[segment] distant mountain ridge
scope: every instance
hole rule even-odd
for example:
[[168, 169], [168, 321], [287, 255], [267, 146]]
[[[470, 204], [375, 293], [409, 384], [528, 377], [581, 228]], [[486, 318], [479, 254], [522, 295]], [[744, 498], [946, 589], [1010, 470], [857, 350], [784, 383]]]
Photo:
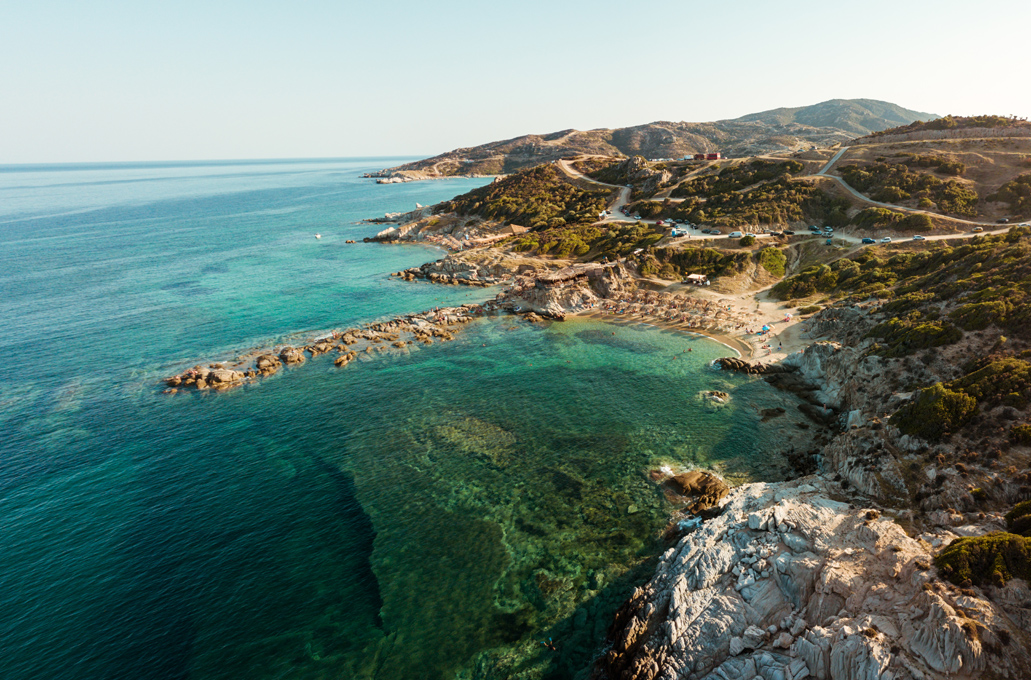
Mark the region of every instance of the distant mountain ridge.
[[569, 155], [590, 154], [617, 156], [641, 155], [650, 158], [679, 158], [689, 154], [718, 151], [730, 156], [743, 156], [804, 148], [810, 145], [827, 146], [920, 120], [935, 120], [939, 115], [909, 110], [888, 102], [866, 99], [836, 99], [805, 107], [782, 108], [751, 114], [735, 119], [699, 123], [660, 121], [632, 127], [583, 131], [569, 129], [543, 135], [528, 135], [473, 147], [456, 149], [434, 157], [383, 170], [369, 175], [399, 181], [459, 175], [491, 175], [504, 174]]

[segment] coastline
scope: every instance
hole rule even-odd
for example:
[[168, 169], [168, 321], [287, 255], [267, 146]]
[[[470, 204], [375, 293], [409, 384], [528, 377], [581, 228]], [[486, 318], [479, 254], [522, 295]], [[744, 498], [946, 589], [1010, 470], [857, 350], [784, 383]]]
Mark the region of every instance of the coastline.
[[[738, 338], [706, 329], [688, 326], [683, 324], [671, 323], [670, 321], [654, 317], [646, 317], [646, 320], [640, 319], [626, 318], [626, 325], [633, 323], [646, 325], [687, 335], [694, 335], [704, 337], [714, 341], [735, 352], [740, 357], [744, 359], [753, 357], [753, 348], [745, 342]], [[593, 309], [588, 309], [571, 313], [569, 317], [602, 321], [619, 325], [617, 318]]]

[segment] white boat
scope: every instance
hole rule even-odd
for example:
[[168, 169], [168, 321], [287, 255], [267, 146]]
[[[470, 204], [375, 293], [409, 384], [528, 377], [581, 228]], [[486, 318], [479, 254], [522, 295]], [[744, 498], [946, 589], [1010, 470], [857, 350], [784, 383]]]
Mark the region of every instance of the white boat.
[[316, 239], [321, 239], [321, 235], [320, 233], [316, 233], [315, 236]]

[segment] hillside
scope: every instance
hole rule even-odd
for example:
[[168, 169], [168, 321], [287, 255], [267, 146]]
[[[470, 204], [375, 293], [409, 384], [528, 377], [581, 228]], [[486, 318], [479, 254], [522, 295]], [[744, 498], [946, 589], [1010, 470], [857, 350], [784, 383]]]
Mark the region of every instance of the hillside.
[[839, 130], [858, 136], [865, 136], [884, 129], [886, 125], [893, 127], [940, 119], [937, 115], [909, 110], [887, 102], [865, 99], [846, 100], [836, 99], [805, 107], [781, 108], [744, 116], [735, 120], [743, 122], [759, 122], [764, 124], [781, 126], [797, 124], [818, 128], [827, 128]]
[[890, 103], [871, 100], [832, 100], [811, 106], [762, 112], [735, 119], [701, 123], [660, 121], [626, 128], [579, 131], [570, 129], [543, 135], [528, 135], [473, 147], [458, 149], [430, 158], [372, 173], [367, 176], [410, 180], [457, 175], [488, 175], [505, 174], [565, 156], [588, 154], [615, 156], [641, 155], [647, 158], [679, 158], [692, 153], [719, 151], [728, 156], [743, 156], [837, 144], [879, 130], [938, 117], [933, 114], [912, 111]]

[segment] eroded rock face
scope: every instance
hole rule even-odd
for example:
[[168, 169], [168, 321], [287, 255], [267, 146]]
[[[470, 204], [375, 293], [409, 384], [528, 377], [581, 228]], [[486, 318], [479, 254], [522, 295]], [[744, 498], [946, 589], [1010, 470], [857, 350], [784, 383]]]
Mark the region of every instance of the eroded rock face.
[[652, 581], [635, 592], [617, 614], [610, 631], [612, 647], [594, 669], [593, 677], [638, 680], [818, 679], [893, 680], [976, 676], [988, 669], [1011, 678], [1031, 677], [1028, 654], [1016, 644], [1003, 649], [996, 643], [1021, 633], [993, 602], [961, 593], [933, 579], [926, 545], [908, 537], [892, 519], [830, 499], [831, 489], [817, 476], [792, 482], [741, 486], [731, 492], [722, 514], [685, 536], [663, 555]]
[[705, 471], [695, 470], [673, 476], [665, 481], [663, 485], [677, 496], [684, 497], [687, 501], [689, 511], [696, 514], [718, 505], [729, 492], [729, 487], [720, 479], [711, 473]]

